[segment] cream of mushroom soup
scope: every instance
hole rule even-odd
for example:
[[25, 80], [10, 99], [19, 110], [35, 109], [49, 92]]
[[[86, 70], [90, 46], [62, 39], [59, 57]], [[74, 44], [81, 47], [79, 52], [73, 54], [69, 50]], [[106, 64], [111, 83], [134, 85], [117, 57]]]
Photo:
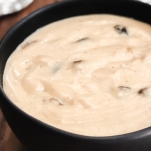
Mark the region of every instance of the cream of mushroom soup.
[[13, 103], [32, 116], [48, 124], [63, 130], [78, 134], [89, 136], [109, 136], [123, 134], [146, 128], [151, 126], [151, 29], [150, 25], [129, 18], [111, 15], [89, 15], [65, 19], [48, 25], [38, 30], [22, 42], [13, 53], [8, 60], [6, 66], [3, 78], [3, 84], [4, 90]]

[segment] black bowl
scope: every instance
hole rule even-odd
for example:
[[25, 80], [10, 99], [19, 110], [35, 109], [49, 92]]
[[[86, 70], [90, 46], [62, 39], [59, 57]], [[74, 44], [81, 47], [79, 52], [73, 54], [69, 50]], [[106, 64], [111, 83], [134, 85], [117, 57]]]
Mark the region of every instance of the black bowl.
[[23, 40], [37, 29], [49, 23], [73, 16], [92, 14], [99, 14], [103, 13], [108, 14], [112, 14], [130, 17], [151, 24], [151, 18], [150, 16], [151, 12], [151, 6], [140, 2], [127, 0], [74, 0], [70, 1], [65, 1], [51, 5], [45, 7], [33, 13], [24, 19], [16, 25], [10, 30], [2, 41], [0, 48], [0, 105], [4, 115], [8, 123], [13, 131], [20, 140], [29, 150], [34, 151], [86, 151], [151, 151], [151, 127], [136, 132], [123, 135], [107, 137], [91, 137], [78, 135], [67, 132], [53, 127], [43, 123], [27, 114], [14, 105], [7, 97], [3, 90], [3, 74], [5, 65], [7, 60], [10, 55], [15, 49]]

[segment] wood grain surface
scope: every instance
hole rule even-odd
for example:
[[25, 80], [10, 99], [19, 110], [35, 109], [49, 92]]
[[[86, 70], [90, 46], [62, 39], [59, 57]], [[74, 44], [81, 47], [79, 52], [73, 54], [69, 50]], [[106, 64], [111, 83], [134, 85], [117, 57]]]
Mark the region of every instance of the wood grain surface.
[[[23, 18], [32, 12], [46, 5], [56, 2], [61, 1], [59, 0], [34, 0], [34, 2], [26, 8], [23, 10], [19, 12], [9, 15], [0, 17], [0, 42], [4, 36], [11, 27]], [[0, 151], [28, 151], [20, 142], [13, 133], [7, 123], [0, 109]]]

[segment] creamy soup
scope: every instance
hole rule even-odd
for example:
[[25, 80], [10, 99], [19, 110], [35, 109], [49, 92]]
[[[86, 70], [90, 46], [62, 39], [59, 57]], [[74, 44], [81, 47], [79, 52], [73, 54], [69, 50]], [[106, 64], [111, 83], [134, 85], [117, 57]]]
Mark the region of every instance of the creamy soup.
[[89, 15], [70, 18], [50, 24], [38, 30], [22, 42], [13, 53], [8, 60], [6, 66], [3, 79], [4, 90], [10, 99], [20, 108], [32, 116], [48, 124], [63, 130], [87, 136], [107, 136], [123, 134], [136, 131], [151, 126], [151, 29], [150, 25], [128, 18], [111, 15]]

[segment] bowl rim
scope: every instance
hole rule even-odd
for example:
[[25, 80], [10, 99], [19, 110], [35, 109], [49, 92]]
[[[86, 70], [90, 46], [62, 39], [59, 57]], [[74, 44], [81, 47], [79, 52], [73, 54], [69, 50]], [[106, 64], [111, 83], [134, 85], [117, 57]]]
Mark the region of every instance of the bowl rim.
[[[143, 129], [128, 133], [124, 134], [109, 136], [90, 136], [73, 133], [56, 127], [48, 124], [34, 117], [27, 113], [16, 105], [14, 102], [9, 99], [3, 89], [2, 85], [0, 85], [0, 94], [6, 99], [3, 101], [6, 101], [16, 110], [25, 116], [30, 120], [31, 120], [37, 124], [46, 128], [49, 130], [71, 137], [78, 138], [76, 139], [94, 140], [98, 140], [104, 142], [108, 141], [113, 142], [120, 141], [122, 142], [126, 140], [133, 140], [141, 138], [145, 136], [147, 136], [151, 135], [151, 126]], [[0, 45], [0, 52], [3, 51], [2, 48], [9, 40], [9, 37], [14, 34], [18, 27], [22, 25], [30, 19], [46, 10], [54, 8], [52, 9], [54, 9], [59, 6], [59, 7], [65, 5], [69, 3], [76, 3], [87, 2], [84, 0], [63, 0], [65, 1], [58, 2], [51, 4], [50, 4], [39, 9], [26, 16], [26, 17], [22, 19], [11, 28], [10, 29], [5, 35], [2, 39]], [[120, 3], [127, 2], [131, 4], [134, 3], [138, 3], [142, 5], [149, 5], [151, 10], [151, 6], [148, 4], [135, 0], [131, 1], [133, 0], [103, 0], [100, 2], [99, 0], [95, 0], [98, 1], [101, 3], [113, 2], [117, 2]], [[94, 0], [87, 0], [87, 1], [91, 2]], [[2, 77], [3, 79], [3, 76]]]

